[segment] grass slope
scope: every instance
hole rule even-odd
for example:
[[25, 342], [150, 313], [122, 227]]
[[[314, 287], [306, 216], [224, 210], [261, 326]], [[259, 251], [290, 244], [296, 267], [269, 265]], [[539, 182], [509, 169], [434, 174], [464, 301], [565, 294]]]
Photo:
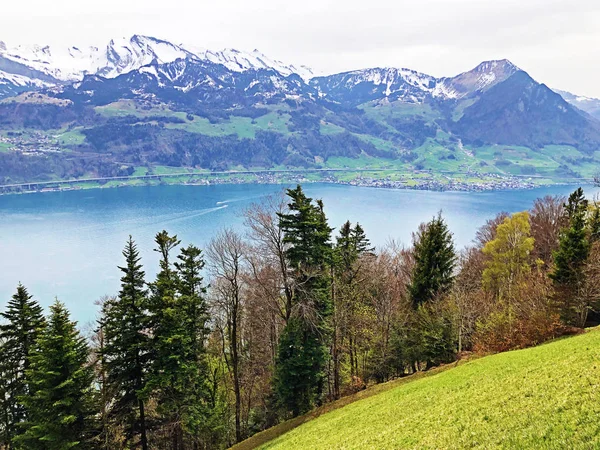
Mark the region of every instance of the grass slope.
[[263, 449], [407, 449], [440, 448], [583, 449], [600, 448], [600, 330], [594, 330], [583, 335], [560, 340], [534, 348], [495, 355], [475, 360], [450, 370], [410, 382], [328, 413], [304, 424], [264, 445]]

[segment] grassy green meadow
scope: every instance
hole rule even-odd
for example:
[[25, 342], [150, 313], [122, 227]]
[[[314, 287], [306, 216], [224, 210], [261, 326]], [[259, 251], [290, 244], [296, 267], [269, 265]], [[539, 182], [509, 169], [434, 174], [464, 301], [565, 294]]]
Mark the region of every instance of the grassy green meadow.
[[595, 329], [585, 334], [558, 340], [538, 347], [494, 355], [474, 360], [430, 376], [418, 376], [412, 381], [406, 379], [390, 383], [388, 390], [324, 414], [267, 443], [262, 442], [260, 433], [254, 440], [241, 444], [240, 448], [253, 448], [252, 442], [262, 445], [262, 449], [458, 449], [470, 448], [493, 449], [591, 449], [600, 447], [600, 330]]

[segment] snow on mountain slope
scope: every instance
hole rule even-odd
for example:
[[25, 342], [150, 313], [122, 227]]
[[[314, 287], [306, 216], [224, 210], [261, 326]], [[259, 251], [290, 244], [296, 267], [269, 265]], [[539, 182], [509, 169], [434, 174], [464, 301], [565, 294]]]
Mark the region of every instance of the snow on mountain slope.
[[315, 77], [309, 83], [318, 90], [321, 97], [325, 97], [331, 100], [344, 103], [359, 104], [369, 101], [384, 98], [392, 101], [399, 100], [415, 103], [423, 102], [435, 86], [436, 81], [434, 77], [408, 69], [388, 68], [370, 68], [321, 77]]
[[384, 98], [391, 101], [401, 100], [405, 102], [420, 103], [431, 97], [447, 100], [454, 100], [464, 98], [478, 92], [482, 92], [507, 79], [519, 70], [514, 64], [507, 60], [483, 62], [472, 70], [465, 72], [454, 77], [438, 78], [408, 69], [386, 68], [376, 68], [359, 70], [323, 77], [316, 77], [311, 80], [311, 84], [315, 85], [322, 96], [336, 101], [356, 103]]
[[484, 61], [472, 70], [450, 78], [443, 78], [438, 81], [436, 86], [432, 93], [436, 97], [458, 99], [466, 97], [478, 91], [484, 91], [494, 85], [504, 81], [519, 70], [519, 68], [506, 59], [502, 60]]
[[558, 90], [553, 90], [557, 93], [563, 97], [566, 101], [574, 106], [579, 109], [586, 112], [591, 115], [597, 119], [600, 119], [600, 99], [582, 96], [578, 96], [566, 91]]
[[59, 48], [47, 46], [20, 46], [10, 47], [3, 43], [0, 44], [0, 56], [48, 75], [60, 81], [79, 81], [86, 75], [93, 74], [108, 77], [113, 77], [135, 70], [156, 60], [161, 63], [172, 62], [179, 58], [194, 57], [190, 53], [179, 47], [162, 40], [143, 36], [135, 35], [128, 39], [124, 38], [110, 41], [106, 48], [91, 47], [81, 48], [77, 47]]
[[241, 72], [249, 70], [272, 69], [277, 71], [284, 76], [288, 76], [292, 74], [296, 74], [306, 81], [315, 76], [315, 72], [310, 68], [302, 65], [298, 66], [285, 63], [281, 61], [272, 59], [256, 49], [251, 52], [244, 52], [234, 49], [224, 49], [219, 51], [215, 51], [182, 45], [181, 47], [186, 49], [201, 59], [226, 66], [230, 71]]
[[10, 73], [0, 70], [0, 98], [8, 97], [22, 93], [20, 92], [35, 90], [41, 88], [51, 87], [52, 84], [44, 81], [17, 74]]
[[135, 35], [130, 38], [113, 39], [104, 47], [72, 47], [64, 48], [45, 46], [9, 46], [0, 40], [0, 57], [23, 65], [64, 82], [80, 81], [85, 75], [98, 75], [109, 78], [138, 69], [155, 61], [161, 64], [170, 63], [180, 59], [199, 59], [226, 66], [230, 71], [241, 72], [249, 70], [274, 69], [286, 77], [294, 73], [307, 80], [315, 75], [309, 67], [291, 65], [270, 58], [259, 51], [243, 52], [233, 49], [226, 49], [218, 51], [176, 45], [166, 41], [146, 36]]

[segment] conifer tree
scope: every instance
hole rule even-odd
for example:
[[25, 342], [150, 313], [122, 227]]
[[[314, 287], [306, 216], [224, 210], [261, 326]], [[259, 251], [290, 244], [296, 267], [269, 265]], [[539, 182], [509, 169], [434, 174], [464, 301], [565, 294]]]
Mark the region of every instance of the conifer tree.
[[583, 286], [585, 280], [584, 267], [589, 255], [590, 250], [589, 231], [586, 223], [588, 208], [588, 203], [580, 187], [569, 196], [568, 201], [565, 205], [565, 213], [568, 219], [568, 227], [561, 233], [558, 250], [554, 254], [555, 267], [550, 276], [556, 285], [565, 305], [564, 314], [566, 320], [573, 321], [571, 308], [577, 299], [579, 289]]
[[149, 378], [148, 387], [157, 400], [158, 408], [171, 439], [170, 447], [174, 450], [184, 449], [186, 430], [193, 440], [202, 430], [202, 424], [211, 410], [206, 405], [206, 362], [204, 348], [207, 314], [200, 272], [204, 265], [200, 250], [192, 245], [182, 249], [177, 262], [171, 263], [171, 253], [180, 243], [176, 236], [170, 236], [165, 230], [154, 238], [157, 245], [156, 251], [161, 254], [160, 269], [156, 280], [151, 286], [152, 345], [154, 353], [154, 364]]
[[85, 340], [76, 329], [76, 324], [70, 320], [69, 314], [63, 304], [57, 301], [52, 305], [48, 325], [38, 340], [38, 345], [32, 356], [30, 368], [26, 372], [26, 377], [29, 384], [29, 392], [20, 398], [27, 410], [27, 420], [22, 424], [23, 433], [16, 437], [19, 446], [28, 449], [53, 450], [72, 449], [85, 449], [90, 448], [87, 441], [90, 437], [90, 420], [95, 413], [92, 408], [92, 392], [93, 370], [88, 364], [89, 350]]
[[358, 270], [357, 263], [361, 256], [373, 250], [363, 228], [357, 223], [354, 228], [348, 220], [342, 226], [336, 239], [336, 243], [333, 254], [332, 275], [332, 287], [331, 291], [333, 307], [332, 324], [333, 331], [331, 352], [333, 371], [333, 396], [339, 399], [341, 391], [341, 354], [351, 321], [356, 311], [356, 300], [355, 290], [356, 278]]
[[171, 448], [175, 450], [179, 449], [182, 441], [182, 428], [177, 416], [178, 405], [182, 402], [182, 393], [177, 385], [179, 372], [185, 362], [183, 357], [184, 345], [184, 340], [177, 294], [178, 282], [178, 277], [171, 260], [171, 251], [181, 243], [176, 236], [171, 236], [164, 230], [156, 235], [155, 242], [157, 246], [154, 250], [159, 253], [161, 257], [159, 262], [160, 270], [155, 280], [150, 286], [151, 291], [149, 309], [150, 314], [151, 342], [153, 364], [148, 378], [147, 395], [153, 395], [157, 400], [157, 410], [161, 416], [163, 424], [169, 431], [171, 439]]
[[116, 393], [110, 413], [112, 421], [123, 427], [128, 444], [138, 446], [137, 438], [139, 437], [139, 446], [144, 450], [148, 450], [146, 411], [144, 394], [150, 362], [148, 327], [149, 323], [147, 309], [148, 300], [140, 256], [134, 241], [130, 236], [123, 252], [126, 264], [119, 268], [123, 274], [121, 281], [121, 289], [118, 297], [104, 304], [102, 321], [105, 343], [102, 357], [106, 366], [106, 382], [110, 391]]
[[319, 401], [323, 391], [328, 343], [331, 332], [330, 321], [332, 306], [330, 287], [331, 280], [328, 268], [331, 262], [331, 248], [330, 239], [331, 229], [328, 225], [321, 200], [313, 204], [298, 185], [296, 189], [289, 189], [287, 193], [291, 200], [289, 214], [279, 214], [280, 225], [285, 234], [284, 242], [289, 245], [286, 254], [295, 284], [292, 316], [287, 323], [280, 340], [275, 379], [275, 391], [281, 405], [295, 416], [306, 411]]
[[362, 227], [358, 222], [353, 228], [349, 220], [340, 227], [339, 235], [336, 239], [335, 254], [338, 260], [336, 263], [344, 273], [348, 273], [352, 272], [353, 265], [358, 260], [359, 256], [374, 251]]
[[24, 286], [19, 284], [16, 292], [8, 303], [6, 311], [0, 314], [3, 323], [0, 327], [0, 409], [2, 415], [0, 419], [0, 442], [9, 449], [18, 429], [18, 425], [27, 418], [26, 408], [19, 402], [19, 398], [28, 395], [29, 389], [25, 374], [29, 368], [32, 353], [35, 349], [37, 340], [45, 325], [42, 308], [29, 294]]
[[589, 239], [590, 245], [600, 240], [600, 205], [594, 204], [589, 220], [589, 226], [588, 224], [589, 232]]
[[415, 264], [409, 289], [409, 295], [415, 308], [419, 305], [431, 300], [437, 295], [449, 289], [453, 280], [453, 274], [457, 259], [451, 233], [440, 212], [437, 217], [433, 218], [416, 237], [414, 244], [414, 252]]
[[205, 265], [202, 250], [192, 245], [181, 249], [178, 261], [174, 263], [178, 276], [178, 287], [179, 295], [178, 308], [180, 319], [181, 332], [183, 337], [181, 353], [183, 363], [177, 377], [176, 385], [181, 399], [178, 409], [181, 417], [184, 430], [190, 435], [194, 444], [198, 447], [203, 435], [209, 435], [211, 431], [207, 425], [213, 422], [214, 410], [215, 405], [211, 404], [208, 386], [208, 373], [209, 369], [205, 343], [209, 330], [207, 326], [208, 316], [208, 308], [205, 296], [206, 292], [201, 272]]

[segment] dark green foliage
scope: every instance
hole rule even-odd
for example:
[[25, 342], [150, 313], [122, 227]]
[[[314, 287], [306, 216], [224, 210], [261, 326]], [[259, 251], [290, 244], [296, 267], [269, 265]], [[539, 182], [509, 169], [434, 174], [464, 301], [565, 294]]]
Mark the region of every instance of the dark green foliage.
[[206, 442], [207, 438], [218, 428], [216, 421], [220, 405], [211, 395], [209, 383], [209, 367], [206, 352], [205, 341], [209, 331], [207, 326], [208, 314], [205, 296], [206, 290], [200, 273], [204, 266], [204, 261], [201, 250], [192, 245], [181, 249], [178, 261], [174, 264], [178, 274], [178, 289], [179, 293], [177, 310], [180, 322], [179, 329], [182, 345], [180, 352], [181, 363], [177, 372], [173, 375], [174, 397], [179, 399], [178, 403], [174, 405], [176, 410], [181, 418], [183, 431], [192, 437], [193, 443]]
[[[442, 306], [429, 303], [420, 305], [405, 324], [395, 327], [391, 339], [392, 354], [386, 363], [395, 369], [396, 375], [401, 375], [414, 370], [420, 370], [423, 364], [428, 368], [455, 360], [457, 346], [456, 334], [450, 314]], [[380, 368], [376, 368], [375, 374], [385, 368], [390, 369], [384, 363]], [[382, 376], [381, 380], [388, 379]]]
[[588, 202], [584, 197], [583, 189], [579, 188], [569, 196], [568, 202], [565, 205], [565, 213], [568, 219], [568, 227], [561, 234], [560, 239], [559, 248], [554, 254], [555, 270], [549, 275], [556, 283], [564, 285], [579, 282], [582, 276], [581, 270], [589, 254], [589, 245], [586, 224], [586, 218]]
[[286, 254], [295, 284], [292, 318], [288, 321], [279, 344], [275, 381], [275, 389], [280, 405], [295, 415], [306, 411], [321, 399], [327, 354], [327, 344], [331, 330], [329, 321], [332, 311], [330, 288], [331, 282], [327, 267], [331, 260], [330, 229], [327, 223], [322, 202], [318, 201], [314, 204], [311, 198], [307, 198], [299, 185], [296, 189], [289, 189], [287, 193], [291, 200], [289, 214], [279, 214], [280, 225], [285, 234], [284, 242], [289, 245]]
[[589, 238], [590, 244], [592, 244], [600, 239], [600, 206], [596, 204], [593, 206], [593, 210], [590, 217], [588, 221], [589, 234]]
[[590, 239], [595, 239], [598, 225], [594, 217], [595, 213], [592, 217], [590, 230], [587, 223], [588, 203], [580, 187], [569, 196], [567, 203], [564, 206], [568, 224], [561, 232], [558, 249], [554, 253], [554, 270], [548, 275], [554, 281], [562, 308], [563, 319], [570, 324], [584, 326], [583, 322], [578, 324], [577, 315], [577, 304], [580, 297], [579, 293], [585, 282], [585, 265], [589, 255], [591, 244]]
[[161, 254], [160, 269], [155, 282], [151, 286], [151, 301], [150, 306], [152, 337], [153, 365], [148, 380], [147, 391], [158, 403], [157, 409], [169, 434], [172, 449], [184, 448], [187, 433], [197, 439], [209, 430], [204, 429], [204, 423], [209, 420], [213, 408], [208, 399], [207, 373], [208, 369], [205, 352], [204, 343], [206, 336], [207, 307], [203, 296], [205, 291], [200, 273], [204, 265], [200, 249], [192, 246], [182, 249], [175, 264], [171, 263], [171, 251], [181, 243], [176, 236], [171, 236], [164, 230], [156, 235], [157, 252]]
[[288, 322], [279, 340], [279, 346], [276, 376], [276, 391], [280, 406], [286, 411], [290, 411], [294, 417], [308, 411], [314, 407], [321, 393], [324, 375], [324, 366], [327, 355], [327, 350], [313, 324], [301, 317], [292, 317]]
[[346, 273], [351, 271], [355, 262], [356, 262], [360, 255], [374, 251], [361, 225], [357, 223], [353, 229], [349, 220], [340, 227], [339, 235], [336, 239], [335, 253], [342, 271]]
[[453, 274], [457, 259], [451, 233], [441, 214], [434, 218], [415, 236], [414, 249], [415, 266], [413, 270], [412, 279], [409, 289], [409, 294], [414, 307], [429, 301], [447, 290], [453, 282]]
[[52, 307], [48, 325], [40, 337], [38, 345], [31, 359], [31, 365], [26, 374], [30, 392], [20, 398], [27, 411], [27, 419], [21, 427], [23, 431], [16, 439], [20, 447], [27, 449], [53, 450], [74, 449], [87, 449], [91, 447], [87, 441], [90, 437], [90, 421], [93, 415], [92, 390], [93, 372], [88, 363], [89, 350], [85, 340], [76, 329], [76, 324], [70, 320], [69, 313], [60, 302], [56, 301]]
[[305, 272], [312, 268], [323, 268], [327, 262], [331, 247], [329, 242], [332, 229], [328, 225], [324, 214], [322, 201], [317, 201], [315, 205], [310, 197], [306, 197], [300, 185], [293, 189], [288, 189], [287, 194], [291, 200], [289, 207], [291, 212], [287, 214], [279, 214], [280, 226], [285, 232], [284, 242], [290, 245], [286, 253], [292, 267], [298, 272]]
[[8, 303], [5, 312], [0, 314], [3, 322], [0, 327], [0, 444], [9, 446], [17, 432], [19, 424], [27, 418], [27, 410], [24, 405], [19, 402], [19, 398], [26, 396], [30, 391], [25, 374], [30, 365], [32, 354], [37, 346], [37, 340], [45, 326], [45, 322], [41, 306], [34, 300], [25, 287], [19, 284], [16, 292]]
[[143, 393], [147, 380], [147, 374], [150, 364], [147, 305], [148, 301], [143, 272], [138, 251], [133, 239], [130, 237], [123, 252], [127, 264], [119, 269], [124, 273], [121, 279], [121, 289], [118, 298], [105, 304], [103, 310], [102, 324], [105, 338], [105, 348], [102, 356], [104, 360], [108, 386], [111, 392], [115, 392], [110, 414], [113, 424], [123, 426], [126, 439], [132, 444], [138, 438], [143, 449], [147, 449], [146, 424], [146, 417]]

